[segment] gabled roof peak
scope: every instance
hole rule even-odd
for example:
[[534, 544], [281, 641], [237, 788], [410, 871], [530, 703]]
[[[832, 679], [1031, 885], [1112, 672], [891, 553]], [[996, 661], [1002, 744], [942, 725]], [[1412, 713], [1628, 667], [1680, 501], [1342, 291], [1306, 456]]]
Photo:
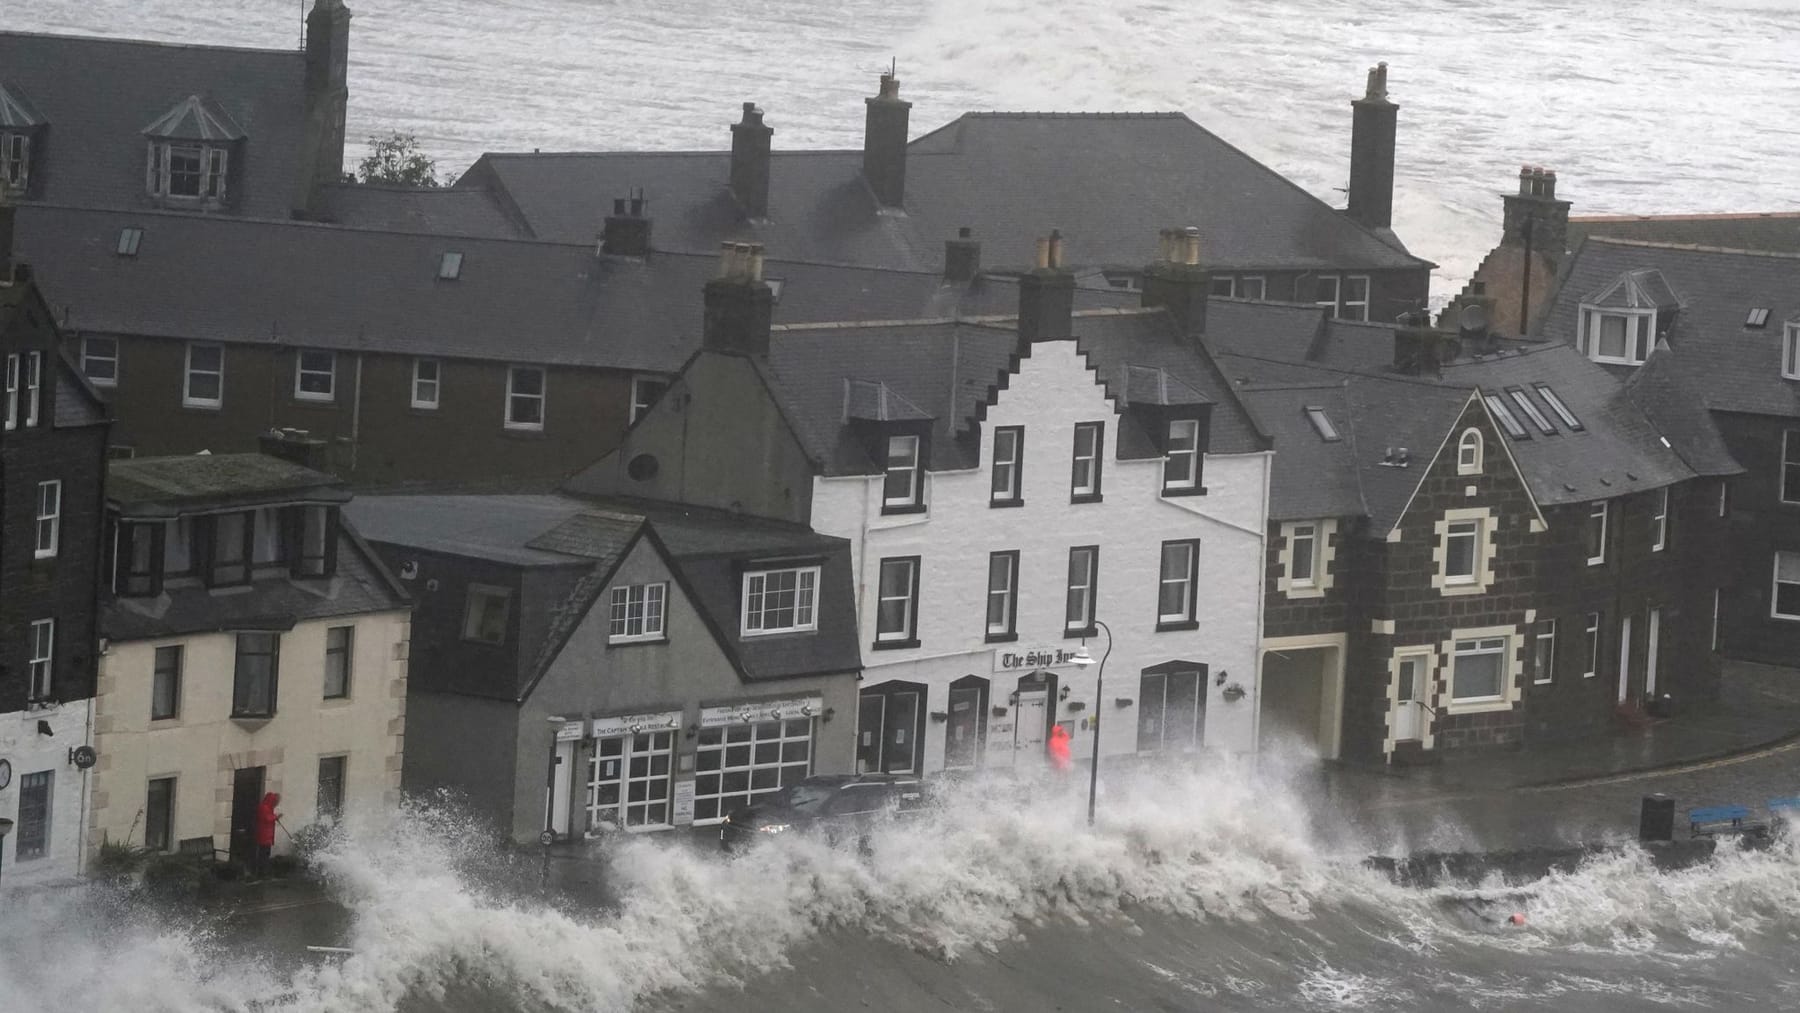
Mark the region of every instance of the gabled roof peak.
[[144, 128], [142, 132], [149, 137], [158, 139], [204, 141], [239, 141], [248, 136], [241, 127], [211, 96], [188, 95], [161, 117]]
[[1605, 308], [1628, 309], [1672, 309], [1678, 307], [1681, 301], [1658, 268], [1641, 268], [1624, 272], [1608, 285], [1585, 298], [1582, 303]]
[[0, 79], [0, 128], [31, 128], [43, 125], [45, 121], [18, 86]]

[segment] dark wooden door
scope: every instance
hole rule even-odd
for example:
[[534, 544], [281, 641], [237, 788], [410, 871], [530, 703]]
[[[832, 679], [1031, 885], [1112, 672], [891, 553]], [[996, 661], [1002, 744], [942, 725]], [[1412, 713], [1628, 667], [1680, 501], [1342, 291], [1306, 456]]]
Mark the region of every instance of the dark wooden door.
[[233, 862], [247, 864], [254, 854], [257, 811], [264, 791], [265, 767], [238, 768], [234, 774], [230, 845], [230, 856]]

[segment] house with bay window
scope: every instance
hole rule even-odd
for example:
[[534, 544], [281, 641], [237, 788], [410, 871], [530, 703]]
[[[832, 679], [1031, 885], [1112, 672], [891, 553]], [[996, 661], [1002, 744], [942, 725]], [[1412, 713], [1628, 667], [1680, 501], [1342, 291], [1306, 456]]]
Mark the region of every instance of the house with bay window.
[[401, 495], [360, 497], [346, 508], [416, 599], [404, 783], [410, 792], [448, 790], [520, 842], [716, 823], [731, 810], [812, 773], [842, 771], [851, 764], [859, 667], [847, 542], [799, 526], [716, 510], [554, 495]]
[[[1800, 294], [1800, 258], [1791, 252], [1760, 252], [1611, 237], [1603, 232], [1589, 236], [1568, 259], [1560, 286], [1547, 299], [1540, 325], [1543, 339], [1568, 344], [1653, 397], [1653, 410], [1668, 417], [1670, 430], [1717, 433], [1717, 454], [1734, 459], [1742, 468], [1718, 493], [1717, 511], [1728, 527], [1727, 572], [1718, 586], [1718, 648], [1729, 657], [1786, 665], [1800, 657]], [[1791, 220], [1713, 221], [1705, 223], [1725, 240], [1768, 238], [1777, 227], [1791, 230]]]
[[253, 851], [256, 807], [265, 792], [280, 793], [284, 823], [292, 829], [334, 821], [347, 812], [397, 806], [405, 735], [410, 603], [401, 586], [341, 515], [351, 496], [341, 480], [298, 463], [311, 448], [272, 437], [269, 454], [227, 454], [114, 460], [108, 469], [107, 546], [101, 627], [104, 643], [93, 723], [99, 762], [93, 773], [88, 850], [111, 844], [247, 861]]
[[[571, 492], [685, 502], [797, 523], [847, 540], [862, 666], [853, 764], [859, 770], [915, 773], [1039, 764], [1050, 729], [1060, 725], [1075, 733], [1075, 755], [1089, 755], [1096, 724], [1104, 754], [1248, 751], [1256, 744], [1256, 634], [1270, 454], [1267, 441], [1193, 335], [1211, 280], [1181, 256], [1151, 268], [1142, 307], [1076, 312], [1073, 274], [1063, 266], [1060, 236], [1042, 242], [1040, 266], [1019, 278], [1017, 316], [770, 327], [758, 247], [728, 247], [721, 275], [708, 284], [705, 343], [617, 450], [569, 482]], [[1096, 657], [1109, 651], [1105, 677], [1071, 660], [1083, 645]]]
[[103, 402], [61, 350], [54, 312], [27, 266], [11, 258], [12, 208], [0, 202], [0, 356], [6, 384], [0, 398], [0, 682], [0, 818], [10, 832], [0, 836], [0, 887], [70, 878], [80, 871], [80, 838], [92, 773], [77, 761], [76, 748], [90, 746], [97, 646], [94, 580], [99, 568], [108, 416]]
[[1223, 305], [1208, 339], [1275, 445], [1266, 576], [1261, 686], [1264, 738], [1359, 762], [1421, 762], [1448, 751], [1572, 738], [1604, 730], [1617, 714], [1684, 706], [1716, 694], [1719, 667], [1714, 652], [1726, 522], [1720, 511], [1722, 484], [1739, 470], [1701, 413], [1671, 414], [1661, 385], [1623, 383], [1570, 346], [1504, 341], [1473, 327], [1452, 335], [1423, 328], [1334, 324], [1298, 336], [1267, 311], [1254, 318]]

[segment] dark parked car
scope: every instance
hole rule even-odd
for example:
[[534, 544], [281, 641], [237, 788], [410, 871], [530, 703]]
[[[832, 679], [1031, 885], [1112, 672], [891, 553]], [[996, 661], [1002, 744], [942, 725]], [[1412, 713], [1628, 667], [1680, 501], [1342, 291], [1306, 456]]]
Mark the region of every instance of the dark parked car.
[[815, 775], [789, 785], [755, 803], [732, 810], [721, 825], [721, 846], [729, 851], [784, 832], [818, 833], [833, 842], [855, 839], [865, 844], [870, 826], [879, 820], [916, 814], [925, 805], [923, 784], [909, 775], [863, 774], [859, 775]]

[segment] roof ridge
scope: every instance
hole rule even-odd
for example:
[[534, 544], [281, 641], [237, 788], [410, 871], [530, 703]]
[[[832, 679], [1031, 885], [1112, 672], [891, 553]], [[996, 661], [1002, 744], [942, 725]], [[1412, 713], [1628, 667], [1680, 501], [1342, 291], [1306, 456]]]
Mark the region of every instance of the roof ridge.
[[1766, 212], [1686, 213], [1654, 215], [1604, 215], [1570, 216], [1569, 223], [1613, 223], [1642, 221], [1648, 222], [1705, 221], [1779, 219], [1800, 219], [1800, 211]]
[[1186, 113], [1176, 110], [1124, 111], [1053, 111], [1011, 110], [968, 110], [958, 118], [1040, 118], [1044, 119], [1071, 118], [1158, 119], [1187, 119]]
[[206, 43], [178, 42], [116, 36], [88, 35], [70, 33], [0, 30], [0, 37], [38, 38], [87, 43], [93, 42], [98, 43], [178, 49], [205, 50], [250, 53], [303, 58], [305, 53], [299, 48], [291, 49], [275, 47], [240, 46]]
[[1639, 248], [1663, 249], [1713, 254], [1728, 254], [1763, 257], [1773, 259], [1800, 260], [1800, 252], [1773, 251], [1641, 240], [1594, 235], [1585, 237], [1584, 242]]

